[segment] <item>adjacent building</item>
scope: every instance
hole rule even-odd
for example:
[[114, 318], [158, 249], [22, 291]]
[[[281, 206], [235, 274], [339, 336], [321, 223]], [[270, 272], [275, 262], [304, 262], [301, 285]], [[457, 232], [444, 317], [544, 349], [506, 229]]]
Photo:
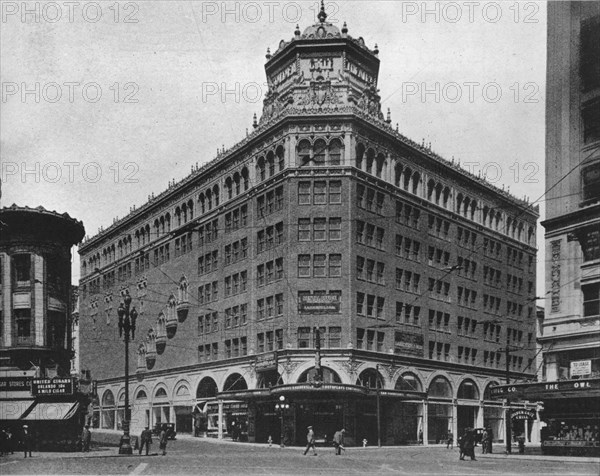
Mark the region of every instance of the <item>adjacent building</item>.
[[543, 449], [548, 452], [576, 454], [600, 454], [600, 258], [600, 5], [596, 2], [548, 2], [548, 36], [546, 136], [546, 220], [542, 223], [546, 231], [546, 294], [545, 313], [538, 338], [543, 360], [541, 383], [513, 386], [511, 393], [525, 400], [543, 402], [544, 412]]
[[[139, 314], [131, 367], [132, 430], [165, 422], [175, 423], [177, 431], [266, 442], [268, 438], [301, 444], [307, 425], [313, 425], [319, 439], [328, 439], [343, 426], [350, 443], [408, 444], [423, 438], [426, 445], [469, 427], [491, 427], [497, 441], [504, 439], [505, 405], [491, 398], [490, 389], [506, 379], [533, 379], [536, 373], [535, 356], [536, 207], [497, 188], [399, 133], [382, 111], [377, 86], [380, 63], [377, 49], [329, 23], [323, 9], [318, 21], [267, 53], [265, 69], [269, 86], [262, 113], [251, 134], [201, 167], [193, 167], [190, 175], [81, 244], [80, 319], [81, 368], [96, 382], [98, 398], [93, 423], [101, 429], [121, 429], [124, 415], [124, 345], [118, 329], [117, 306], [128, 292]], [[520, 431], [536, 436], [534, 411], [530, 419], [520, 421]], [[535, 409], [535, 405], [514, 403], [514, 409]]]
[[85, 231], [82, 223], [64, 214], [48, 211], [41, 207], [35, 208], [13, 206], [0, 209], [0, 426], [10, 427], [17, 436], [23, 424], [28, 424], [40, 447], [61, 446], [74, 443], [79, 434], [84, 415], [83, 400], [76, 390], [76, 382], [70, 378], [71, 340], [71, 247], [82, 240]]

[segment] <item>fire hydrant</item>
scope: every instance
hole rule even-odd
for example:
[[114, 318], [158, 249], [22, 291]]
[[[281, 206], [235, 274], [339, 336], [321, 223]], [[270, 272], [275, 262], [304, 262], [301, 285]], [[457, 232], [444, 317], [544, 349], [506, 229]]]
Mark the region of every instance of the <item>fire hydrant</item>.
[[363, 443], [363, 447], [367, 447], [367, 439], [363, 439], [362, 442]]
[[272, 445], [272, 440], [273, 442], [271, 435], [269, 435], [268, 440], [269, 447], [273, 446]]

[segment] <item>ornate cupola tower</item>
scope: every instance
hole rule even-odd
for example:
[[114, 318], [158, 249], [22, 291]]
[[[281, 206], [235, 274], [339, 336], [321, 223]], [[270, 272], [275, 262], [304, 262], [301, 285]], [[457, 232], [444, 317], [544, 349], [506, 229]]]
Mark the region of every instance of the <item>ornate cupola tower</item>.
[[318, 16], [319, 22], [306, 28], [302, 34], [297, 25], [293, 38], [289, 41], [281, 40], [277, 50], [272, 54], [268, 50], [265, 68], [269, 88], [265, 97], [263, 111], [259, 124], [269, 121], [284, 113], [296, 115], [349, 112], [352, 106], [356, 106], [362, 111], [383, 120], [377, 86], [379, 67], [378, 50], [376, 45], [374, 49], [367, 48], [362, 37], [355, 39], [349, 35], [346, 22], [341, 30], [328, 21], [323, 1]]

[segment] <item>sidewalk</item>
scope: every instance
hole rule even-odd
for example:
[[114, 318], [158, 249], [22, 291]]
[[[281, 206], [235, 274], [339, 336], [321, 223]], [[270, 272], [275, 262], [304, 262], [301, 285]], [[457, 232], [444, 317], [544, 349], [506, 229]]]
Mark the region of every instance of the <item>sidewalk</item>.
[[496, 453], [486, 454], [477, 453], [475, 458], [491, 458], [500, 459], [544, 461], [576, 462], [585, 463], [595, 463], [600, 465], [600, 458], [596, 457], [561, 456], [546, 455], [538, 454], [520, 454], [516, 453], [507, 454], [503, 452]]

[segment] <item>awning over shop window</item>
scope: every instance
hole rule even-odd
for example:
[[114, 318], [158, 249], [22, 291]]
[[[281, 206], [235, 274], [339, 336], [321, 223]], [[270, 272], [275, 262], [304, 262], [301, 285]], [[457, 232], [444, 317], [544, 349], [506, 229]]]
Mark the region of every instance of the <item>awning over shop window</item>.
[[4, 400], [0, 402], [0, 421], [11, 420], [19, 420], [34, 404], [34, 400]]
[[74, 416], [80, 404], [76, 402], [39, 402], [21, 419], [26, 420], [34, 420], [38, 421], [49, 420], [68, 420]]

